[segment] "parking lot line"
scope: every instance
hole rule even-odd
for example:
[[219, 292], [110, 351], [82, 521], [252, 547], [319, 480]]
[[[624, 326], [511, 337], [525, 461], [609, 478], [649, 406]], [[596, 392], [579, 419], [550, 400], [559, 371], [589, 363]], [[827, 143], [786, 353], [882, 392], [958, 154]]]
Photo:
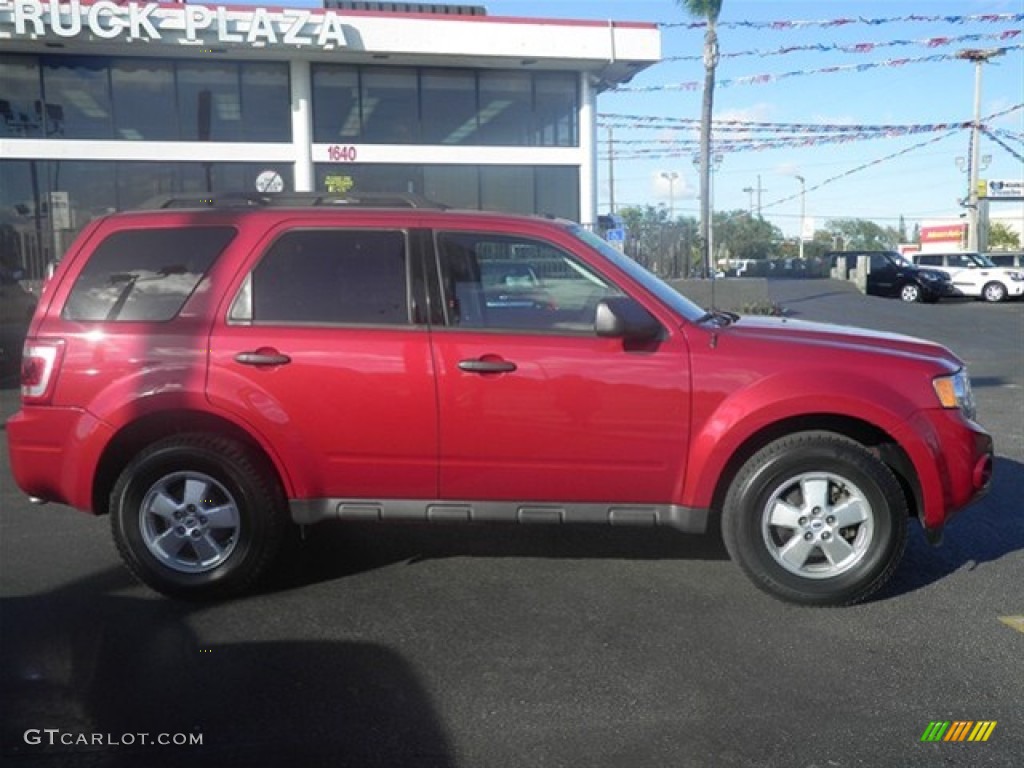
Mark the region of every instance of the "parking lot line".
[[1019, 615], [1017, 616], [1004, 616], [998, 617], [1001, 622], [1012, 628], [1024, 633], [1024, 615]]

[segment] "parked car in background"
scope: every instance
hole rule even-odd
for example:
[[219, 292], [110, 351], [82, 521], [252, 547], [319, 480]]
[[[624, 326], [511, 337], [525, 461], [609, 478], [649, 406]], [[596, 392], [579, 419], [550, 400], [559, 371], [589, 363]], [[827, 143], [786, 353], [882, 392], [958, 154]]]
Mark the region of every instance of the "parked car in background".
[[999, 267], [985, 256], [978, 253], [967, 252], [955, 253], [913, 253], [913, 260], [919, 266], [942, 271], [949, 275], [958, 295], [983, 299], [989, 302], [999, 302], [1011, 298], [1018, 298], [1024, 295], [1024, 271], [1018, 269]]
[[1024, 252], [994, 252], [985, 254], [986, 258], [998, 267], [1024, 269]]
[[6, 423], [12, 473], [20, 488], [38, 501], [55, 501], [110, 518], [114, 540], [129, 570], [154, 589], [182, 598], [219, 598], [244, 592], [268, 571], [293, 523], [308, 526], [325, 521], [643, 526], [701, 533], [720, 528], [727, 550], [758, 587], [781, 599], [807, 604], [850, 604], [878, 590], [898, 566], [912, 515], [935, 542], [952, 516], [989, 490], [993, 465], [992, 439], [977, 422], [969, 375], [962, 360], [939, 344], [914, 338], [781, 318], [749, 317], [701, 308], [585, 228], [567, 221], [470, 211], [360, 205], [302, 194], [221, 202], [209, 196], [96, 219], [83, 230], [46, 286], [25, 344], [20, 410]]
[[844, 251], [827, 253], [826, 257], [832, 268], [842, 267], [846, 274], [858, 268], [859, 258], [863, 256], [868, 258], [868, 273], [866, 277], [866, 292], [870, 295], [897, 297], [906, 302], [935, 302], [944, 297], [955, 296], [955, 290], [948, 276], [940, 271], [917, 267], [896, 251]]

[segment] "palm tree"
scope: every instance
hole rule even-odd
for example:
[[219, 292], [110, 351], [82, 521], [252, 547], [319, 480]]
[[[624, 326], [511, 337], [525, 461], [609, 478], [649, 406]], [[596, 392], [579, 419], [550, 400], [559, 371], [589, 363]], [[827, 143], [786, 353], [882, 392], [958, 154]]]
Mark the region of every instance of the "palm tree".
[[711, 221], [710, 190], [711, 131], [715, 77], [715, 72], [719, 57], [716, 25], [720, 14], [723, 0], [677, 0], [680, 6], [692, 16], [704, 18], [707, 22], [703, 55], [705, 70], [701, 123], [699, 168], [700, 180], [700, 235], [704, 277], [713, 274], [711, 262], [712, 255], [709, 250]]

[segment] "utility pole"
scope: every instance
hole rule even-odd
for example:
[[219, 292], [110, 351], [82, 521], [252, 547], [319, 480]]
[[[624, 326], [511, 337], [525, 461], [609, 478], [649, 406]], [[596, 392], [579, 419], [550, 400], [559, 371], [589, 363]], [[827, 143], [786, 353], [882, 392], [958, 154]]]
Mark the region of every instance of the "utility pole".
[[752, 187], [745, 187], [742, 191], [748, 194], [748, 210], [751, 215], [753, 215], [754, 204], [753, 203], [753, 195], [756, 190]]
[[805, 178], [801, 175], [796, 175], [795, 177], [801, 185], [801, 200], [800, 217], [798, 241], [798, 253], [799, 259], [803, 260], [804, 256], [804, 238], [806, 207], [806, 185]]
[[608, 166], [609, 192], [609, 214], [615, 214], [614, 173], [614, 154], [613, 129], [610, 124], [608, 127]]
[[674, 185], [679, 176], [678, 172], [671, 171], [673, 172], [661, 172], [660, 176], [669, 182], [670, 199], [669, 212], [669, 221], [673, 223], [675, 219], [674, 212]]
[[969, 186], [966, 205], [968, 225], [968, 234], [967, 247], [968, 251], [977, 251], [979, 243], [979, 216], [978, 177], [980, 162], [981, 93], [982, 71], [982, 64], [994, 57], [1005, 53], [1005, 49], [999, 48], [990, 49], [965, 49], [958, 52], [955, 57], [973, 62], [975, 66], [974, 103], [973, 120], [971, 136], [971, 150], [968, 171]]

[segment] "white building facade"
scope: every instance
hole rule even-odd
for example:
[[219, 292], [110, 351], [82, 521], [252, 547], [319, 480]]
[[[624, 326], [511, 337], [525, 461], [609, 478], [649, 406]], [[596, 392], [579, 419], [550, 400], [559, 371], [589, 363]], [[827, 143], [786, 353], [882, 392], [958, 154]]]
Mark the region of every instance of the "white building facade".
[[76, 232], [98, 214], [135, 207], [157, 194], [236, 191], [413, 192], [452, 206], [556, 215], [589, 223], [596, 219], [596, 97], [601, 91], [625, 81], [660, 59], [660, 33], [652, 23], [492, 17], [481, 6], [331, 1], [323, 8], [253, 7], [103, 0], [0, 0], [0, 258], [33, 273], [61, 254]]

